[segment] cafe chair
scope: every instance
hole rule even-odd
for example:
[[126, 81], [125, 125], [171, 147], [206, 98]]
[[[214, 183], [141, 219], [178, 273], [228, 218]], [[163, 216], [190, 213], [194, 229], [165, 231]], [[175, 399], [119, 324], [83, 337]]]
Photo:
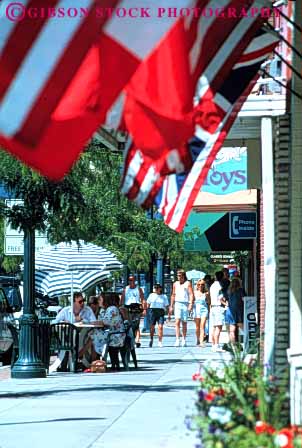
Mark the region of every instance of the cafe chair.
[[133, 338], [132, 327], [128, 321], [124, 321], [125, 329], [123, 332], [106, 330], [107, 336], [107, 340], [102, 353], [101, 357], [106, 363], [108, 357], [111, 337], [115, 334], [126, 333], [125, 341], [123, 347], [117, 347], [117, 352], [119, 352], [121, 356], [122, 362], [125, 369], [127, 372], [129, 369], [130, 357], [131, 355], [135, 368], [138, 368], [137, 358], [136, 357], [135, 346], [133, 342]]
[[50, 348], [51, 352], [57, 352], [59, 357], [62, 358], [61, 365], [59, 369], [61, 371], [71, 371], [76, 373], [78, 369], [79, 343], [79, 332], [78, 328], [74, 325], [70, 323], [64, 322], [51, 324], [50, 339]]

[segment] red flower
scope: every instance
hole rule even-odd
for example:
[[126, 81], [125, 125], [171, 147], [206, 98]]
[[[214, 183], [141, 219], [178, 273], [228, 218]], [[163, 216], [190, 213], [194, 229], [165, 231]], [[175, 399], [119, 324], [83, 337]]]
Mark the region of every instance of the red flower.
[[225, 396], [225, 392], [224, 389], [220, 388], [221, 389], [215, 390], [216, 395], [223, 396]]
[[216, 395], [214, 393], [210, 392], [208, 394], [207, 392], [204, 396], [204, 400], [209, 401], [209, 402], [213, 401]]
[[284, 428], [278, 432], [276, 439], [276, 441], [279, 447], [284, 448], [294, 448], [293, 441], [294, 443], [294, 434], [292, 429], [288, 428]]
[[261, 421], [257, 421], [255, 426], [255, 430], [256, 434], [266, 433], [270, 434], [274, 434], [276, 430], [270, 425], [266, 423]]
[[257, 407], [258, 407], [260, 403], [259, 399], [257, 399], [254, 401], [254, 405]]

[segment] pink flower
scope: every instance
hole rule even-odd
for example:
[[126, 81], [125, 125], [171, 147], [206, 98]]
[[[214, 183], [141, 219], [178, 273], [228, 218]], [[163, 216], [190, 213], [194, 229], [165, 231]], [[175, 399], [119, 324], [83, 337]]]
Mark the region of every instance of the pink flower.
[[192, 380], [194, 381], [198, 381], [203, 382], [204, 380], [204, 378], [199, 374], [201, 373], [196, 373], [192, 375]]

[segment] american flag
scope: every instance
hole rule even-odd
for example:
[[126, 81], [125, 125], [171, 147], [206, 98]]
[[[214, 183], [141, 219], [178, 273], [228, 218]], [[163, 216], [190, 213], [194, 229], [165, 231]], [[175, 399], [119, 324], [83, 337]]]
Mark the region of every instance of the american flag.
[[[169, 175], [164, 178], [163, 185], [155, 201], [159, 208], [159, 212], [163, 215], [165, 223], [173, 229], [180, 232], [184, 227], [195, 200], [205, 180], [209, 170], [215, 158], [243, 103], [252, 89], [256, 81], [260, 67], [263, 62], [278, 43], [278, 38], [261, 30], [251, 43], [224, 83], [213, 98], [209, 98], [210, 105], [201, 100], [198, 107], [200, 114], [194, 138], [188, 143], [194, 162], [191, 169], [187, 173]], [[202, 97], [203, 85], [201, 81], [199, 96]], [[211, 110], [211, 120], [207, 119]]]
[[[188, 157], [187, 145], [183, 143], [194, 133], [194, 125], [201, 112], [199, 108], [193, 108], [192, 93], [182, 86], [196, 87], [197, 82], [200, 77], [202, 86], [199, 93], [200, 103], [204, 105], [203, 115], [207, 112], [208, 121], [213, 123], [213, 113], [217, 122], [218, 105], [211, 101], [238, 61], [265, 20], [260, 14], [252, 14], [240, 18], [240, 12], [243, 6], [260, 9], [266, 4], [262, 0], [243, 2], [239, 0], [227, 1], [210, 0], [202, 3], [209, 8], [231, 7], [238, 11], [238, 18], [234, 19], [215, 17], [200, 17], [195, 28], [183, 22], [183, 29], [193, 34], [197, 32], [198, 37], [188, 40], [195, 45], [188, 49], [189, 58], [194, 58], [199, 69], [192, 74], [189, 69], [185, 74], [176, 70], [186, 64], [175, 64], [173, 48], [179, 48], [176, 44], [169, 53], [164, 41], [151, 56], [142, 63], [126, 88], [127, 96], [125, 108], [125, 121], [133, 143], [125, 156], [122, 191], [127, 197], [143, 207], [148, 207], [162, 183], [164, 174], [183, 171], [193, 162]], [[147, 70], [151, 61], [152, 70]]]
[[[26, 163], [55, 180], [63, 177], [78, 157], [83, 148], [98, 127], [105, 121], [117, 104], [121, 105], [123, 120], [132, 136], [136, 146], [155, 160], [160, 150], [178, 148], [194, 130], [192, 101], [197, 81], [202, 73], [213, 89], [217, 90], [263, 21], [258, 13], [247, 17], [222, 19], [213, 14], [209, 17], [191, 15], [187, 17], [168, 16], [160, 18], [139, 17], [135, 20], [129, 17], [121, 18], [114, 14], [101, 16], [95, 13], [97, 8], [110, 9], [121, 6], [125, 11], [133, 7], [133, 0], [82, 0], [80, 5], [88, 13], [74, 17], [49, 17], [45, 13], [34, 19], [26, 13], [27, 9], [41, 9], [41, 0], [22, 0], [17, 3], [25, 8], [23, 20], [11, 21], [4, 15], [0, 21], [0, 145]], [[161, 8], [213, 8], [231, 7], [238, 10], [247, 7], [256, 10], [271, 5], [265, 0], [161, 0]], [[43, 8], [69, 9], [75, 6], [73, 0], [44, 0]], [[154, 7], [153, 0], [136, 0], [135, 8]]]

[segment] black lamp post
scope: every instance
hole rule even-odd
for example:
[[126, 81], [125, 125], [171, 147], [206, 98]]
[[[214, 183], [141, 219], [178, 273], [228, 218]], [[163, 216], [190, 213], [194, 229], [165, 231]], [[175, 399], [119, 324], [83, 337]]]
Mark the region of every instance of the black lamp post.
[[20, 321], [19, 355], [17, 362], [14, 365], [11, 371], [11, 378], [46, 378], [46, 371], [45, 367], [37, 355], [37, 343], [38, 319], [35, 313], [34, 304], [34, 290], [35, 252], [35, 234], [34, 229], [27, 229], [24, 233], [24, 292], [23, 315]]

